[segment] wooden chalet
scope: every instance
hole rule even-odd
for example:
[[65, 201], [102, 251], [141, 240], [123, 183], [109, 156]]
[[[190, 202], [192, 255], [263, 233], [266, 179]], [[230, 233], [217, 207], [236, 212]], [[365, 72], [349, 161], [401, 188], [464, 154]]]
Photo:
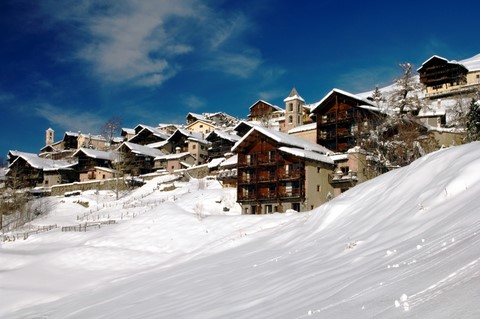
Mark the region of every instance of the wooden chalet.
[[249, 107], [250, 112], [248, 116], [248, 121], [256, 121], [260, 122], [276, 118], [283, 116], [285, 111], [280, 107], [269, 103], [263, 100], [259, 100]]
[[119, 152], [120, 162], [121, 163], [118, 168], [120, 170], [126, 175], [135, 176], [150, 173], [154, 170], [154, 159], [159, 156], [166, 155], [157, 149], [129, 142], [125, 142], [116, 150]]
[[425, 86], [427, 95], [444, 93], [445, 94], [453, 89], [461, 87], [467, 83], [467, 77], [468, 69], [463, 65], [455, 61], [451, 62], [444, 58], [435, 55], [423, 63], [421, 67], [417, 71], [420, 77], [420, 82]]
[[350, 93], [338, 89], [334, 89], [326, 95], [311, 112], [315, 116], [317, 125], [317, 143], [335, 152], [344, 152], [357, 145], [357, 139], [364, 134], [368, 134], [371, 129], [377, 122], [379, 118], [384, 116], [372, 102]]
[[237, 172], [238, 176], [237, 200], [242, 206], [243, 214], [259, 214], [277, 212], [285, 212], [289, 208], [299, 212], [313, 209], [326, 201], [328, 193], [333, 190], [328, 181], [328, 175], [334, 170], [333, 161], [326, 155], [330, 151], [319, 145], [270, 129], [254, 126], [231, 150], [238, 154]]
[[78, 175], [75, 169], [77, 164], [76, 162], [71, 162], [63, 160], [56, 160], [41, 158], [35, 154], [15, 151], [10, 151], [8, 154], [9, 164], [7, 174], [6, 172], [7, 183], [11, 187], [16, 189], [20, 188], [47, 187], [59, 184], [78, 181]]
[[239, 136], [232, 132], [228, 132], [217, 130], [208, 134], [205, 139], [210, 143], [208, 150], [208, 156], [210, 159], [222, 157], [227, 153], [231, 152], [231, 148], [240, 140]]
[[127, 141], [129, 142], [141, 145], [145, 145], [164, 141], [168, 139], [170, 136], [163, 131], [159, 129], [150, 126], [142, 125], [138, 125], [135, 129], [136, 134]]
[[113, 168], [114, 164], [118, 159], [118, 154], [113, 152], [101, 151], [92, 149], [84, 148], [79, 148], [72, 156], [78, 159], [78, 168], [79, 178], [81, 182], [84, 181], [102, 179], [101, 176], [96, 175], [97, 167], [109, 168]]

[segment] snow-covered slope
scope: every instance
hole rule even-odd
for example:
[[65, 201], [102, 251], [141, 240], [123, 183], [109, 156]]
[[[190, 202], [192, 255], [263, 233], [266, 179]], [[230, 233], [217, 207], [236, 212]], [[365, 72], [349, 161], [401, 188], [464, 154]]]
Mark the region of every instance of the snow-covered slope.
[[[480, 270], [480, 142], [438, 151], [424, 157], [410, 165], [361, 184], [325, 205], [307, 213], [277, 214], [262, 216], [242, 216], [233, 200], [235, 190], [219, 188], [215, 182], [175, 183], [176, 189], [169, 192], [159, 192], [155, 180], [123, 200], [122, 204], [95, 194], [84, 194], [83, 200], [91, 200], [91, 206], [100, 205], [97, 215], [108, 214], [110, 218], [124, 217], [119, 223], [81, 233], [63, 233], [57, 230], [34, 235], [24, 241], [5, 242], [0, 250], [0, 318], [342, 318], [480, 318], [479, 298]], [[53, 213], [36, 223], [67, 223], [76, 219], [70, 199], [57, 199]]]

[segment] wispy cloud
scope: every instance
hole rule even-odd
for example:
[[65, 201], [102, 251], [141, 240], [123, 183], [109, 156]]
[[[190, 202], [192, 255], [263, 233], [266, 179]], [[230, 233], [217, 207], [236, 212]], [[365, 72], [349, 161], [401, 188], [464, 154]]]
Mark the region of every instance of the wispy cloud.
[[140, 1], [130, 0], [110, 0], [99, 2], [88, 0], [67, 0], [58, 5], [58, 1], [47, 0], [43, 4], [43, 8], [53, 22], [52, 27], [66, 26], [69, 31], [68, 37], [64, 36], [75, 49], [75, 57], [90, 64], [94, 72], [101, 80], [113, 83], [128, 83], [143, 86], [158, 86], [181, 71], [183, 66], [179, 57], [188, 54], [193, 55], [212, 70], [244, 78], [250, 76], [262, 63], [261, 54], [244, 41], [245, 33], [252, 28], [252, 22], [240, 11], [233, 12], [219, 11], [200, 0], [144, 0]]
[[205, 101], [201, 98], [197, 96], [188, 94], [190, 95], [188, 95], [182, 96], [181, 99], [182, 103], [190, 109], [194, 110], [202, 107], [205, 105]]
[[100, 132], [105, 121], [105, 120], [95, 114], [89, 113], [82, 111], [76, 111], [67, 107], [61, 107], [49, 104], [50, 103], [42, 103], [34, 107], [34, 110], [37, 115], [46, 119], [53, 126], [62, 128], [71, 131], [83, 131], [81, 132], [96, 134]]
[[381, 87], [392, 84], [395, 78], [398, 77], [398, 71], [393, 64], [392, 67], [390, 67], [352, 68], [349, 72], [339, 75], [336, 82], [339, 87], [344, 88], [355, 93], [359, 93], [374, 90], [377, 85]]

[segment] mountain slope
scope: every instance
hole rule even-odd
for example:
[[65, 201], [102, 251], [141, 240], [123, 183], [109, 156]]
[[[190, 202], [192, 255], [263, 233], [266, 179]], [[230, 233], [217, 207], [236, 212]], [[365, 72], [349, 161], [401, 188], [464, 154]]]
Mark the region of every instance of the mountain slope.
[[[34, 268], [48, 278], [50, 272], [57, 271], [55, 282], [39, 284], [24, 282], [26, 290], [36, 290], [36, 301], [30, 300], [23, 305], [3, 312], [5, 318], [190, 318], [333, 318], [472, 318], [480, 316], [478, 307], [480, 266], [480, 197], [480, 142], [434, 152], [408, 166], [388, 173], [354, 188], [328, 203], [308, 213], [255, 216], [224, 215], [212, 204], [214, 199], [229, 197], [220, 188], [201, 189], [192, 184], [177, 188], [177, 200], [152, 205], [155, 192], [143, 197], [143, 207], [151, 206], [137, 218], [101, 230], [75, 235], [71, 243], [53, 244], [54, 251], [32, 251], [54, 239], [48, 235], [35, 237], [22, 243], [5, 244], [0, 252], [5, 257], [19, 256], [30, 261], [18, 266], [5, 267], [0, 274], [0, 282], [21, 276], [35, 277]], [[3, 293], [20, 298], [18, 282], [9, 281], [1, 287]], [[77, 283], [68, 290], [62, 290], [61, 286], [72, 282]], [[69, 261], [76, 256], [80, 260], [89, 260], [85, 264]]]

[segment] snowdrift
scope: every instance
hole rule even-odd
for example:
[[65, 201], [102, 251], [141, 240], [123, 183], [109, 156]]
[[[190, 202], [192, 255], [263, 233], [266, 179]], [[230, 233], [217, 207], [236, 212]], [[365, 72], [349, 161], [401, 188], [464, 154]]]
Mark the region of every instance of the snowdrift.
[[[196, 181], [183, 185], [177, 184], [175, 190], [168, 192], [155, 191], [155, 181], [125, 198], [121, 206], [114, 201], [90, 195], [91, 205], [103, 205], [98, 212], [120, 220], [117, 224], [81, 233], [71, 234], [54, 231], [33, 236], [29, 240], [4, 243], [0, 251], [0, 318], [342, 318], [480, 318], [478, 305], [480, 277], [480, 142], [443, 150], [427, 155], [407, 167], [390, 172], [354, 188], [326, 204], [308, 213], [278, 214], [262, 216], [242, 216], [234, 203], [234, 190], [222, 189], [214, 183], [202, 186]], [[63, 199], [42, 222], [67, 222], [73, 204]], [[231, 208], [227, 214], [222, 209], [226, 204]], [[119, 219], [136, 213], [138, 217]]]

